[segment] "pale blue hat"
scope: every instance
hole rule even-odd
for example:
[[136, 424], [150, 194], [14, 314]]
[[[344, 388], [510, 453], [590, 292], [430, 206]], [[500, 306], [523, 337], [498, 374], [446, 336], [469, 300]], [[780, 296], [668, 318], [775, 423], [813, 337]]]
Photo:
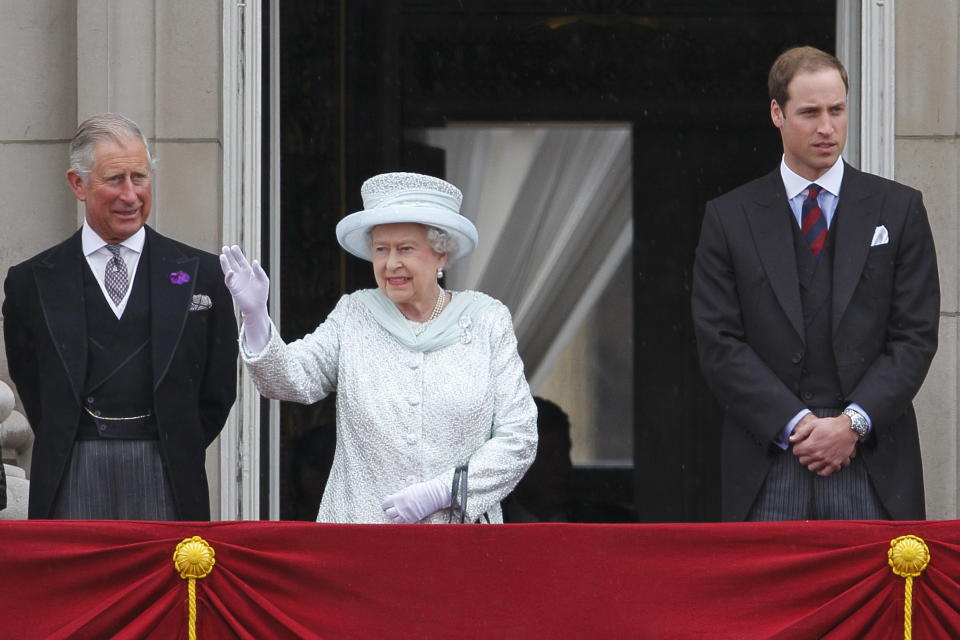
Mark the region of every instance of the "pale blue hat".
[[365, 181], [361, 188], [364, 210], [346, 216], [337, 224], [336, 231], [338, 242], [349, 253], [366, 260], [371, 260], [370, 247], [367, 235], [370, 229], [380, 224], [403, 223], [417, 223], [436, 227], [445, 231], [456, 239], [456, 253], [448, 254], [448, 262], [453, 262], [469, 254], [477, 247], [478, 233], [473, 223], [461, 214], [462, 194], [457, 187], [439, 178], [415, 173], [393, 172], [374, 176]]

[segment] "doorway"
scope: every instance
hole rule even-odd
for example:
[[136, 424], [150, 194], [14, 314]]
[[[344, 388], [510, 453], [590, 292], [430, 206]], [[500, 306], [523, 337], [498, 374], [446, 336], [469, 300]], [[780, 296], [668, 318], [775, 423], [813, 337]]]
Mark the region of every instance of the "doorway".
[[[343, 293], [374, 285], [369, 265], [340, 252], [332, 230], [341, 216], [360, 209], [359, 186], [369, 175], [390, 170], [418, 171], [449, 177], [449, 153], [423, 132], [465, 128], [619, 127], [628, 132], [631, 244], [614, 280], [631, 291], [626, 309], [614, 306], [627, 296], [612, 294], [606, 304], [629, 316], [629, 338], [619, 344], [630, 353], [630, 385], [616, 394], [630, 398], [628, 417], [603, 418], [626, 423], [625, 451], [616, 464], [578, 465], [570, 478], [572, 500], [582, 505], [570, 518], [581, 521], [710, 521], [719, 518], [719, 411], [699, 375], [689, 311], [690, 274], [704, 204], [708, 199], [773, 169], [780, 158], [779, 139], [769, 122], [765, 84], [769, 63], [786, 47], [806, 43], [831, 51], [835, 49], [835, 5], [823, 0], [801, 4], [777, 0], [741, 3], [653, 0], [516, 1], [372, 0], [329, 2], [285, 1], [280, 5], [281, 76], [282, 334], [289, 341], [312, 331]], [[333, 399], [312, 406], [281, 406], [281, 519], [314, 519], [332, 452]]]

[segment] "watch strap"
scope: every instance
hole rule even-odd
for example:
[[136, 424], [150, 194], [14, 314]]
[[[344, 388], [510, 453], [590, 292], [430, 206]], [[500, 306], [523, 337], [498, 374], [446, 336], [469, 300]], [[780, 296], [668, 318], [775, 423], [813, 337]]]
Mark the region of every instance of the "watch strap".
[[864, 415], [852, 408], [847, 408], [842, 413], [850, 418], [851, 422], [851, 428], [862, 440], [869, 432], [869, 423]]

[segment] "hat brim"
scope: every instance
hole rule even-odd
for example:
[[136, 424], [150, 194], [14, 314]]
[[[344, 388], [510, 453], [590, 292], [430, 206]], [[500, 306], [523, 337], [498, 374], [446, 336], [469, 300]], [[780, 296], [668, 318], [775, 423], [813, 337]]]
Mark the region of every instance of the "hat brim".
[[469, 254], [476, 248], [478, 241], [478, 233], [472, 222], [462, 215], [440, 207], [405, 205], [397, 205], [355, 212], [341, 219], [336, 228], [336, 234], [339, 244], [347, 251], [353, 255], [368, 261], [372, 260], [368, 235], [369, 230], [381, 224], [416, 223], [436, 227], [447, 232], [456, 239], [457, 248], [456, 253], [449, 254], [447, 258], [448, 262], [453, 262]]

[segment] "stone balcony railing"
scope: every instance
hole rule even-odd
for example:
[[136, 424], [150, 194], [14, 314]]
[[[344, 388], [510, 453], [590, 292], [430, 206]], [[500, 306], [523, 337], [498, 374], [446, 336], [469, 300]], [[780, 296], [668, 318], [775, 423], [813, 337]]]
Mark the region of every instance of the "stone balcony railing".
[[33, 440], [33, 433], [25, 416], [15, 409], [15, 395], [8, 385], [0, 380], [0, 447], [6, 480], [7, 498], [7, 507], [0, 512], [0, 520], [26, 519], [29, 482], [28, 477]]

